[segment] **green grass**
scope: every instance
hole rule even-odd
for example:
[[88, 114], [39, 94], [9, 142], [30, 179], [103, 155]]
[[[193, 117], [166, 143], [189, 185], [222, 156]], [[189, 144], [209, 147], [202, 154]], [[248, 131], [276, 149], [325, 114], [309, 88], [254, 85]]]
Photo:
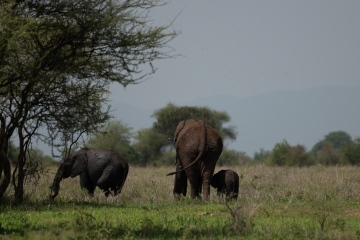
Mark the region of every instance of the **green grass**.
[[85, 192], [80, 190], [77, 179], [67, 179], [62, 181], [59, 196], [53, 201], [48, 200], [49, 188], [56, 169], [51, 169], [48, 175], [43, 177], [38, 185], [28, 184], [25, 203], [15, 207], [11, 203], [11, 189], [0, 209], [0, 239], [240, 239], [360, 239], [360, 172], [358, 167], [331, 167], [288, 168], [260, 166], [245, 166], [233, 168], [241, 176], [240, 189], [240, 200], [226, 204], [223, 200], [217, 198], [213, 188], [209, 202], [194, 201], [186, 197], [180, 201], [174, 201], [172, 194], [173, 177], [165, 177], [166, 173], [173, 170], [169, 167], [151, 168], [131, 168], [121, 196], [107, 198], [97, 189], [93, 198], [89, 198]]

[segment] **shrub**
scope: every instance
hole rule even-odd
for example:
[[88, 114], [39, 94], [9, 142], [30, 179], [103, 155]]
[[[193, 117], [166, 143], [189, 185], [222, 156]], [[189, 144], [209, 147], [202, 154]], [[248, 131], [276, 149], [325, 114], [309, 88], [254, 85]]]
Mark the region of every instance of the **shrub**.
[[285, 139], [282, 143], [277, 143], [272, 151], [266, 160], [267, 163], [271, 165], [284, 166], [309, 166], [314, 164], [315, 162], [312, 156], [308, 153], [306, 151], [305, 147], [302, 145], [291, 146]]
[[360, 165], [360, 140], [358, 140], [358, 141], [345, 147], [343, 150], [344, 160], [353, 165]]
[[232, 166], [241, 165], [246, 164], [251, 162], [251, 158], [248, 156], [243, 152], [239, 152], [235, 150], [231, 149], [224, 149], [219, 159], [217, 164], [220, 166], [225, 166], [223, 165]]

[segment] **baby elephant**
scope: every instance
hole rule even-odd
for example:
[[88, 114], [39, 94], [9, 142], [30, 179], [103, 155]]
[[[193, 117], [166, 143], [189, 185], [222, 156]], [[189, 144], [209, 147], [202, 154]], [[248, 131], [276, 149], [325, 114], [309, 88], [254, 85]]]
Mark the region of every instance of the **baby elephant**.
[[230, 170], [222, 170], [213, 175], [212, 179], [211, 180], [211, 186], [217, 189], [217, 192], [218, 196], [225, 194], [227, 198], [236, 199], [238, 198], [239, 186], [239, 178], [238, 174], [234, 171], [229, 169]]

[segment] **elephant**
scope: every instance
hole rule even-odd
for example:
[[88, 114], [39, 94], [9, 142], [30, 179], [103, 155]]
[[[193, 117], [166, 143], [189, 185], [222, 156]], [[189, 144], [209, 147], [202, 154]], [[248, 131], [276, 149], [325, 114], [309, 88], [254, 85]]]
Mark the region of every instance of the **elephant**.
[[223, 147], [223, 142], [217, 130], [206, 124], [201, 120], [191, 119], [186, 119], [179, 123], [175, 130], [174, 137], [174, 143], [176, 151], [176, 160], [175, 158], [176, 171], [167, 174], [167, 176], [175, 174], [174, 189], [173, 191], [175, 198], [179, 198], [181, 195], [186, 196], [187, 186], [187, 180], [189, 180], [191, 188], [191, 199], [199, 198], [203, 189], [203, 199], [209, 199], [210, 193], [210, 181], [214, 172], [215, 166], [222, 151]]
[[60, 181], [71, 176], [73, 178], [80, 175], [80, 185], [82, 189], [86, 188], [90, 196], [93, 196], [96, 186], [97, 186], [104, 191], [106, 198], [113, 191], [114, 196], [120, 193], [127, 177], [129, 169], [129, 165], [125, 158], [114, 151], [109, 149], [100, 150], [84, 148], [76, 152], [70, 154], [62, 160], [54, 178], [51, 188], [51, 199], [54, 199], [58, 195], [60, 187]]
[[213, 175], [213, 176], [211, 180], [211, 186], [217, 189], [217, 192], [218, 196], [225, 194], [227, 199], [236, 199], [238, 198], [239, 188], [239, 178], [238, 174], [234, 171], [230, 169], [226, 170], [222, 170]]

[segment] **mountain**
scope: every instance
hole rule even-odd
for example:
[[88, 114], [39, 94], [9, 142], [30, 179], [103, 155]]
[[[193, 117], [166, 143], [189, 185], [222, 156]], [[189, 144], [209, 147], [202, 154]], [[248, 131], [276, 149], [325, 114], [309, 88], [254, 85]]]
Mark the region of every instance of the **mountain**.
[[207, 106], [215, 110], [227, 112], [231, 118], [231, 125], [236, 125], [238, 134], [237, 140], [227, 146], [239, 151], [243, 151], [252, 156], [254, 152], [262, 148], [266, 150], [271, 150], [276, 143], [286, 140], [292, 145], [303, 144], [309, 151], [314, 144], [330, 132], [340, 130], [346, 131], [353, 137], [360, 137], [360, 113], [359, 109], [360, 99], [360, 86], [358, 87], [323, 87], [308, 89], [300, 91], [292, 91], [274, 92], [246, 98], [241, 98], [227, 95], [215, 96], [200, 99], [187, 103], [191, 106]]

